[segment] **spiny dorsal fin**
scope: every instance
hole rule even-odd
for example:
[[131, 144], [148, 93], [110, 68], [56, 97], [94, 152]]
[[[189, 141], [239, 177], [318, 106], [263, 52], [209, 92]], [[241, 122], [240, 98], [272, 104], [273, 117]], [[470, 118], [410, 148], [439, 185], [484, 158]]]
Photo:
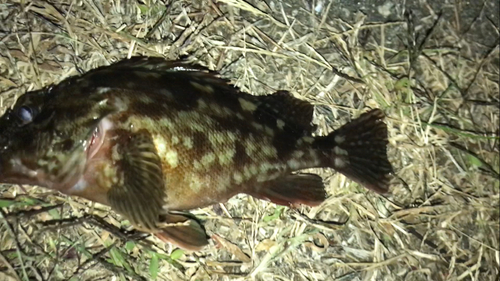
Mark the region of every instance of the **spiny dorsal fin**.
[[172, 93], [181, 105], [188, 101], [196, 101], [197, 97], [200, 93], [211, 94], [215, 97], [223, 99], [236, 96], [240, 91], [228, 82], [229, 81], [220, 77], [218, 73], [202, 66], [190, 63], [184, 60], [168, 61], [160, 57], [134, 57], [132, 58], [123, 60], [107, 66], [103, 66], [92, 70], [80, 76], [72, 77], [55, 86], [53, 90], [65, 91], [87, 95], [92, 94], [98, 94], [102, 91], [94, 91], [99, 88], [122, 89], [136, 91], [142, 93]]
[[127, 70], [150, 71], [160, 72], [173, 71], [193, 71], [197, 72], [200, 71], [207, 72], [211, 72], [208, 68], [198, 65], [192, 64], [185, 60], [176, 60], [170, 61], [165, 59], [161, 57], [151, 57], [137, 56], [129, 59], [125, 59], [117, 62], [108, 66], [103, 67], [95, 69], [95, 71], [105, 68], [111, 70]]
[[221, 78], [217, 72], [209, 70], [208, 68], [183, 60], [168, 61], [161, 57], [133, 57], [129, 59], [125, 59], [107, 66], [99, 67], [90, 71], [79, 77], [76, 81], [82, 84], [86, 84], [90, 83], [92, 87], [110, 87], [125, 88], [133, 90], [138, 87], [143, 88], [151, 84], [151, 87], [173, 87], [172, 82], [176, 82], [180, 79], [197, 79], [206, 83], [222, 86], [229, 86], [228, 80]]

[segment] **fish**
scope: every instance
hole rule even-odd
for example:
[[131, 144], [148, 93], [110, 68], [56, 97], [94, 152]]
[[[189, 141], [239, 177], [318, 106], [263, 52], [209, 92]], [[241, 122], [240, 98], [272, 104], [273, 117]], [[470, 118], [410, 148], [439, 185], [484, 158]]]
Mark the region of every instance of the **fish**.
[[34, 185], [55, 190], [70, 196], [77, 196], [106, 205], [125, 218], [138, 230], [153, 234], [163, 241], [193, 251], [200, 250], [210, 241], [201, 222], [188, 211], [226, 201], [235, 195], [242, 193], [280, 205], [293, 206], [300, 204], [317, 207], [328, 197], [323, 180], [319, 175], [301, 171], [310, 168], [331, 168], [378, 194], [388, 192], [392, 167], [387, 157], [388, 131], [384, 121], [385, 115], [381, 109], [373, 109], [326, 135], [315, 136], [316, 127], [313, 122], [314, 105], [284, 90], [262, 96], [245, 93], [215, 72], [199, 65], [182, 60], [169, 61], [160, 57], [133, 57], [68, 78], [57, 84], [23, 94], [0, 118], [0, 183]]

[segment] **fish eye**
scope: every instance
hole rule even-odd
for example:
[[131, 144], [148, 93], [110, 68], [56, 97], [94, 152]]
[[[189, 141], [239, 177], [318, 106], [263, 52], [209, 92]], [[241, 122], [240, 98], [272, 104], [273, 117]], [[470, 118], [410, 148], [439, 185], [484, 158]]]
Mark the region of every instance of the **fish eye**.
[[25, 125], [32, 122], [34, 117], [33, 110], [28, 106], [21, 106], [17, 111], [17, 116], [21, 122], [21, 125]]

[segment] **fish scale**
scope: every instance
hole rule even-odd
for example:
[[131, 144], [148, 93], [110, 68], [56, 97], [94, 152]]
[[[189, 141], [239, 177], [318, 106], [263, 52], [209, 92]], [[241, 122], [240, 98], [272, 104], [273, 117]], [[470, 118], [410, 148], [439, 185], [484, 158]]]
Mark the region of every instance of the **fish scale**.
[[186, 211], [227, 200], [240, 192], [281, 205], [302, 204], [316, 207], [327, 197], [321, 176], [299, 172], [307, 168], [332, 168], [372, 190], [382, 193], [387, 191], [392, 168], [386, 156], [387, 128], [383, 122], [384, 114], [379, 108], [366, 112], [358, 118], [325, 136], [313, 136], [314, 127], [312, 120], [314, 106], [283, 90], [267, 96], [255, 96], [242, 92], [208, 69], [181, 61], [167, 61], [161, 58], [136, 57], [93, 70], [81, 76], [68, 78], [57, 85], [22, 95], [0, 119], [0, 182], [16, 184], [32, 184], [54, 189], [69, 195], [82, 197], [109, 206], [129, 220], [137, 229], [155, 234], [160, 239], [187, 249], [197, 250], [209, 243], [202, 225]]

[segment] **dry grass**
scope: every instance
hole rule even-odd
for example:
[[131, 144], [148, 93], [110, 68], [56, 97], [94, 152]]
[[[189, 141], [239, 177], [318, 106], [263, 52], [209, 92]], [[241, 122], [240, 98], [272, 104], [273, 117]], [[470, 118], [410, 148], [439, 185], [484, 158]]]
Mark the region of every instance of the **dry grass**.
[[299, 0], [294, 5], [236, 0], [204, 1], [176, 1], [167, 8], [158, 1], [80, 1], [61, 1], [54, 5], [46, 1], [4, 1], [0, 2], [0, 107], [9, 106], [24, 92], [56, 83], [69, 76], [133, 55], [163, 56], [172, 60], [184, 55], [219, 72], [244, 90], [256, 94], [265, 94], [284, 88], [318, 105], [316, 119], [322, 134], [340, 126], [367, 107], [382, 107], [388, 115], [390, 145], [389, 154], [396, 172], [391, 191], [386, 197], [373, 194], [332, 171], [319, 171], [326, 179], [329, 199], [317, 208], [288, 209], [245, 196], [237, 196], [225, 204], [194, 211], [206, 224], [207, 230], [218, 237], [220, 249], [213, 244], [200, 252], [184, 253], [149, 237], [145, 240], [133, 233], [124, 236], [119, 218], [107, 209], [77, 198], [70, 198], [42, 188], [0, 185], [0, 280], [140, 280], [156, 278], [162, 280], [498, 280], [500, 259], [499, 232], [499, 123], [498, 44], [492, 48], [469, 41], [455, 29], [456, 23], [441, 19], [425, 41], [423, 37], [436, 21], [435, 15], [414, 19], [415, 30], [421, 34], [414, 45], [405, 20], [389, 23], [367, 23], [361, 13], [348, 22], [329, 16], [335, 4], [323, 7], [319, 13], [312, 12]]

